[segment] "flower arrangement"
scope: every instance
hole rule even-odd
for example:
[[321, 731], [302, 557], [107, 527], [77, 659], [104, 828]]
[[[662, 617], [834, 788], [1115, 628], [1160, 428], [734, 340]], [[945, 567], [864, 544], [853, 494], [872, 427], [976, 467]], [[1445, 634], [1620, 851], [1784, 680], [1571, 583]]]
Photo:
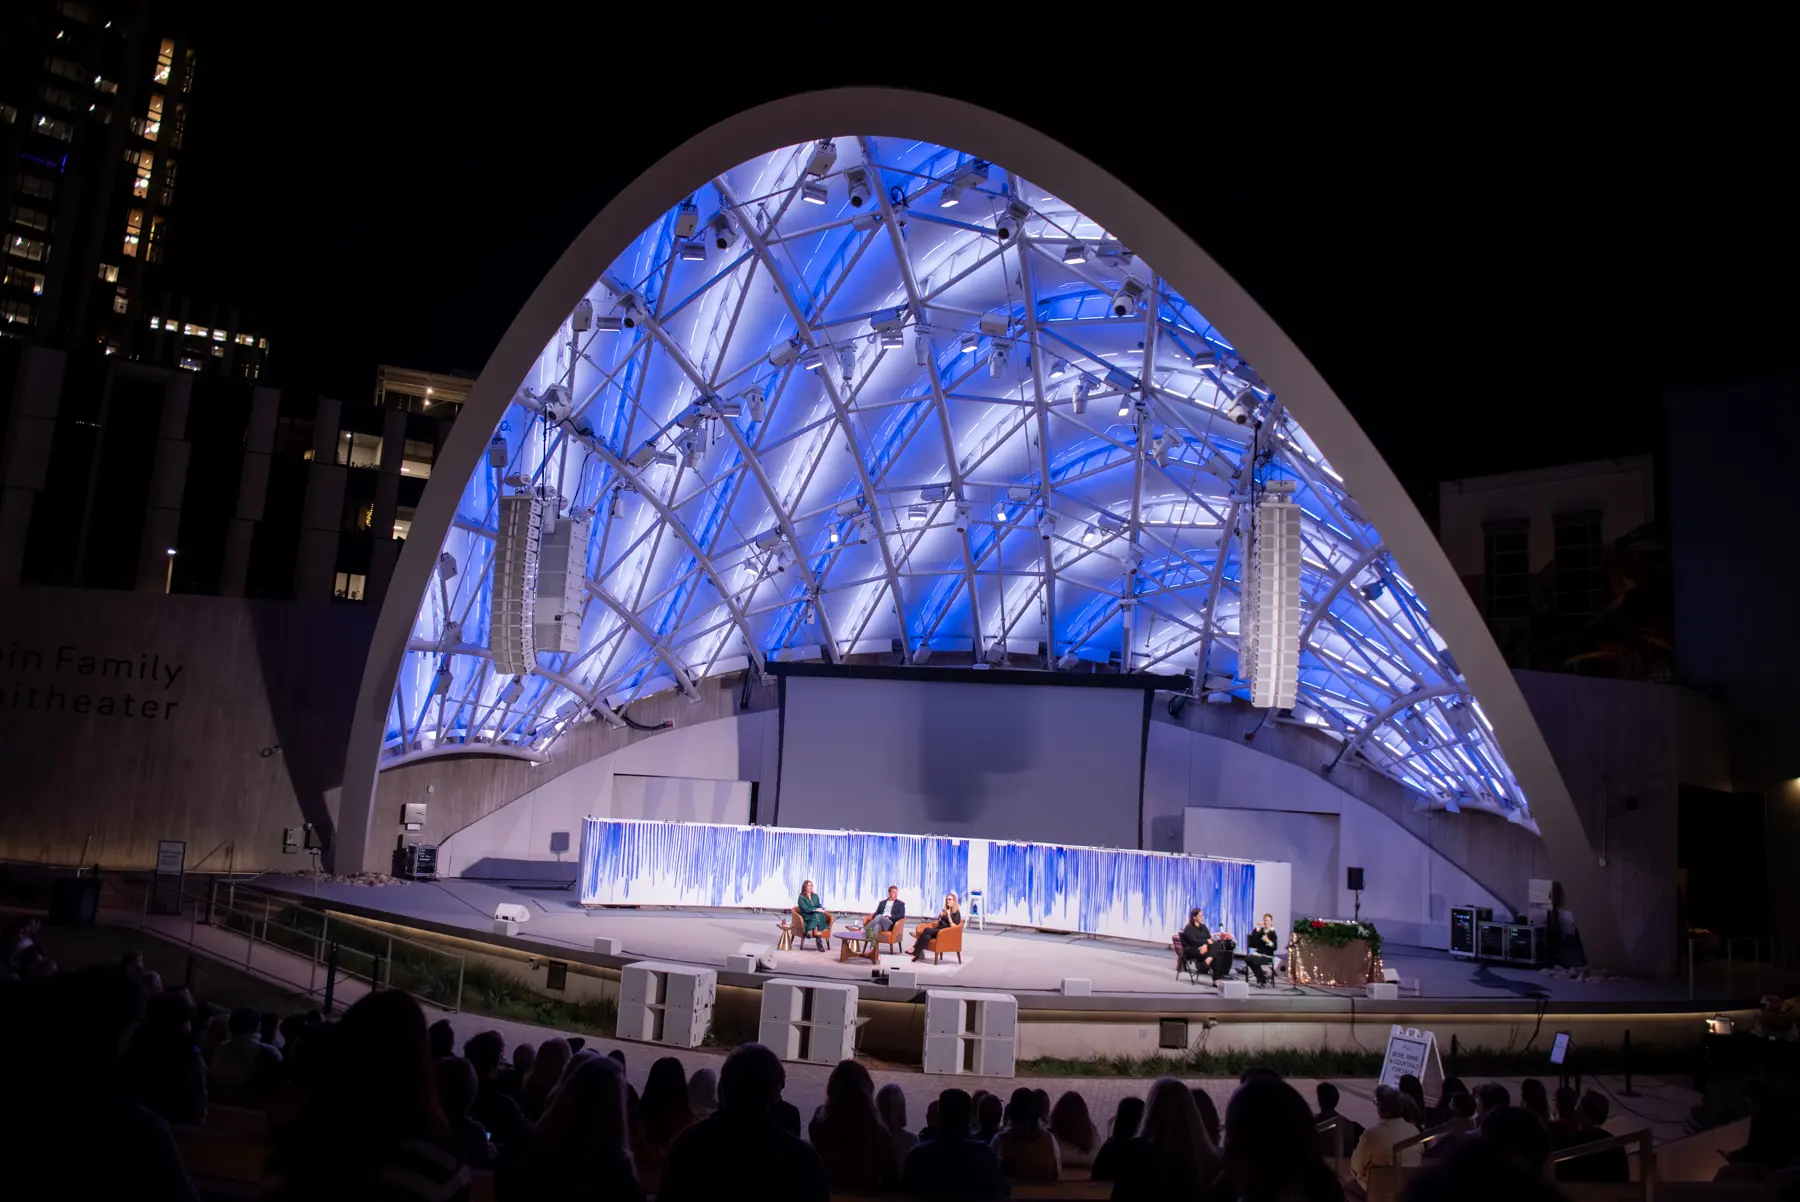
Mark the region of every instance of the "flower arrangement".
[[1293, 925], [1293, 935], [1305, 938], [1330, 947], [1342, 947], [1355, 940], [1363, 940], [1368, 943], [1372, 952], [1378, 957], [1381, 949], [1381, 937], [1372, 923], [1360, 922], [1339, 922], [1305, 918], [1298, 918]]

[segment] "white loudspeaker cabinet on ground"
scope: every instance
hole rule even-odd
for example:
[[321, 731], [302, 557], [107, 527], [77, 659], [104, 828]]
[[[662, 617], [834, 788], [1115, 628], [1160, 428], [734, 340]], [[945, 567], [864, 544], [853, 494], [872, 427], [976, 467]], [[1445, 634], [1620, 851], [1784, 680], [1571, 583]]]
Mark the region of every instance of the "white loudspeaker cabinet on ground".
[[927, 991], [923, 1071], [929, 1074], [966, 1074], [1009, 1077], [1013, 1075], [1017, 1038], [1017, 998], [1010, 994], [935, 989]]
[[493, 669], [497, 674], [523, 675], [537, 669], [534, 630], [535, 603], [538, 580], [543, 500], [532, 494], [501, 496], [498, 505], [498, 522], [492, 570], [492, 597], [490, 623], [490, 645]]
[[518, 927], [516, 922], [501, 918], [497, 918], [492, 921], [491, 928], [493, 933], [512, 936], [517, 934]]
[[596, 937], [594, 941], [594, 951], [599, 954], [609, 956], [618, 956], [622, 954], [622, 941], [614, 937]]
[[888, 972], [888, 986], [895, 988], [916, 989], [919, 984], [919, 975], [916, 971], [893, 969]]
[[560, 518], [550, 533], [542, 537], [533, 618], [536, 651], [579, 652], [591, 519], [583, 515]]
[[495, 906], [493, 917], [497, 920], [505, 920], [517, 923], [524, 923], [530, 920], [530, 912], [528, 907], [522, 904], [514, 903], [502, 903]]
[[1062, 994], [1066, 996], [1090, 996], [1092, 992], [1092, 986], [1091, 979], [1079, 978], [1063, 978], [1060, 987]]
[[660, 962], [642, 961], [626, 965], [621, 971], [617, 1030], [619, 1038], [690, 1048], [700, 1046], [710, 1025], [716, 989], [716, 974], [713, 970]]
[[858, 987], [809, 979], [777, 978], [764, 982], [758, 1039], [782, 1059], [833, 1065], [853, 1056], [858, 1013]]
[[1219, 992], [1222, 999], [1249, 1000], [1249, 983], [1240, 979], [1226, 979], [1219, 982]]
[[1381, 982], [1372, 982], [1366, 985], [1367, 996], [1371, 999], [1378, 1000], [1397, 1000], [1399, 996], [1399, 987], [1397, 983], [1385, 981]]
[[756, 955], [740, 954], [732, 954], [725, 957], [725, 971], [748, 974], [752, 974], [756, 971], [757, 959]]

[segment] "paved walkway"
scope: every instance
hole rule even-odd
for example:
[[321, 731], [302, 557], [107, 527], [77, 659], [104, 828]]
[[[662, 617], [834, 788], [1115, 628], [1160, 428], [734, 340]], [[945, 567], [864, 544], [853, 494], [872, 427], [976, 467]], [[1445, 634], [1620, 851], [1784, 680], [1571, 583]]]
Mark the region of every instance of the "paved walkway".
[[[907, 1098], [907, 1125], [916, 1129], [923, 1122], [926, 1104], [945, 1088], [984, 1089], [1005, 1094], [1020, 1086], [1046, 1089], [1054, 1098], [1072, 1088], [1084, 1097], [1095, 1120], [1103, 1129], [1122, 1097], [1146, 1095], [1150, 1082], [1144, 1079], [1089, 1077], [947, 1078], [914, 1071], [879, 1069], [872, 1072], [877, 1085], [899, 1083]], [[288, 988], [317, 997], [324, 972], [303, 957], [250, 941], [238, 933], [180, 918], [152, 916], [142, 921], [145, 929]], [[1617, 1096], [1623, 1082], [1617, 1077], [1590, 1077], [1583, 1083], [1609, 1094], [1614, 1112], [1608, 1128], [1619, 1134], [1651, 1126], [1658, 1144], [1682, 1137], [1689, 1111], [1700, 1099], [1693, 1090], [1660, 1078], [1639, 1077], [1634, 1084], [1642, 1096], [1628, 1099]], [[641, 1088], [654, 1059], [675, 1055], [689, 1073], [704, 1066], [717, 1070], [726, 1053], [713, 1049], [679, 1050], [582, 1034], [588, 1045], [603, 1051], [623, 1050], [630, 1081]], [[459, 1044], [481, 1031], [495, 1030], [505, 1038], [508, 1051], [522, 1042], [538, 1043], [569, 1032], [476, 1014], [448, 1014]], [[789, 1063], [785, 1095], [806, 1117], [822, 1102], [829, 1066]], [[1374, 1124], [1373, 1079], [1333, 1079], [1341, 1094], [1341, 1113], [1365, 1126]], [[1187, 1083], [1205, 1088], [1223, 1113], [1236, 1080], [1192, 1077]], [[350, 1004], [367, 992], [362, 983], [340, 977], [336, 994], [339, 1006]], [[1311, 1103], [1317, 1080], [1294, 1078], [1290, 1081]], [[139, 915], [107, 915], [120, 925], [138, 925]], [[1521, 1078], [1498, 1078], [1517, 1099]]]

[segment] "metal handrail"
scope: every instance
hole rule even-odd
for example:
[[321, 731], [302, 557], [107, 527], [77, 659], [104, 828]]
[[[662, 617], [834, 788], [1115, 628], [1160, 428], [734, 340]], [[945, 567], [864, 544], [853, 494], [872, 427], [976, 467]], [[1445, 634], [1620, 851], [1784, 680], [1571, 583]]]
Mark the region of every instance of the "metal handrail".
[[1546, 1165], [1546, 1176], [1554, 1177], [1554, 1165], [1613, 1149], [1629, 1150], [1635, 1146], [1638, 1154], [1639, 1180], [1643, 1202], [1653, 1202], [1656, 1190], [1656, 1168], [1653, 1132], [1648, 1127], [1628, 1134], [1614, 1136], [1588, 1143], [1574, 1144], [1554, 1151]]
[[1315, 1134], [1323, 1134], [1329, 1131], [1337, 1133], [1337, 1137], [1334, 1141], [1333, 1170], [1340, 1180], [1343, 1180], [1345, 1159], [1343, 1148], [1343, 1133], [1350, 1121], [1340, 1114], [1334, 1113], [1330, 1118], [1314, 1124]]

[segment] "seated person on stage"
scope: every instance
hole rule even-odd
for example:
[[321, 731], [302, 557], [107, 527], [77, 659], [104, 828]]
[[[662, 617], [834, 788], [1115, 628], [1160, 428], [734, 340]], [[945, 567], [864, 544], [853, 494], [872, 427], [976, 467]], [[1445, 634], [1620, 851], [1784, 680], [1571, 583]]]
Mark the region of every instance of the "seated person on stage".
[[904, 902], [900, 900], [898, 886], [889, 885], [886, 898], [863, 921], [865, 932], [870, 930], [885, 932], [902, 925], [906, 912]]
[[1228, 931], [1221, 931], [1212, 937], [1206, 959], [1207, 968], [1213, 980], [1217, 982], [1230, 975], [1236, 949], [1236, 942]]
[[939, 931], [947, 927], [961, 925], [963, 920], [958, 903], [957, 893], [951, 892], [946, 895], [943, 908], [930, 925], [923, 926], [917, 931], [912, 955], [913, 961], [923, 961], [926, 946]]
[[1210, 933], [1204, 922], [1203, 910], [1196, 906], [1190, 913], [1188, 923], [1181, 931], [1179, 936], [1182, 947], [1182, 969], [1197, 972], [1202, 971], [1201, 965], [1205, 965], [1211, 939]]
[[803, 923], [802, 929], [797, 933], [802, 940], [809, 938], [816, 939], [818, 950], [824, 950], [823, 934], [829, 929], [831, 917], [823, 906], [822, 899], [814, 890], [814, 883], [810, 880], [804, 880], [796, 906]]
[[[1272, 973], [1278, 948], [1278, 937], [1273, 925], [1273, 914], [1265, 914], [1260, 925], [1253, 930], [1247, 941], [1245, 958], [1259, 985], [1266, 984], [1265, 967]], [[1266, 956], [1267, 964], [1262, 960]]]

